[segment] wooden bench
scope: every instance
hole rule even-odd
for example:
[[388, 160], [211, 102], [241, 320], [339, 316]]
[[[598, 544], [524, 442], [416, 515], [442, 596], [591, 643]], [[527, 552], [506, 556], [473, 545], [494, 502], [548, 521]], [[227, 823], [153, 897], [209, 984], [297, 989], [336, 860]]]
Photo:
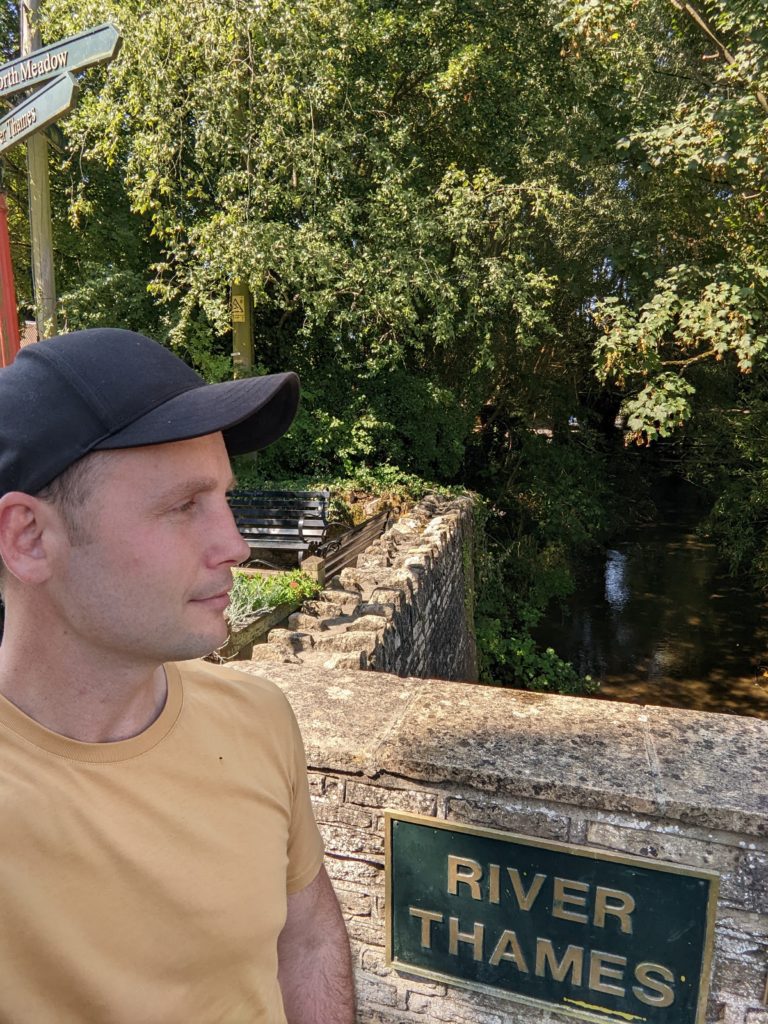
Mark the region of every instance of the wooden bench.
[[[311, 552], [323, 539], [328, 525], [327, 517], [330, 491], [263, 491], [237, 490], [229, 493], [228, 498], [239, 531], [249, 544], [252, 556], [257, 552], [267, 550], [297, 552], [299, 565], [305, 553]], [[253, 556], [251, 561], [259, 561], [267, 565], [271, 564]]]

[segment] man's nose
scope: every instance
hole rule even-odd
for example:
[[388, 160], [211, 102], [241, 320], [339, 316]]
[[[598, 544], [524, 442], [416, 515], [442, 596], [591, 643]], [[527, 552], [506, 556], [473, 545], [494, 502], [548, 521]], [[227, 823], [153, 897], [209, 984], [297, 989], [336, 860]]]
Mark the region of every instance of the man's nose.
[[227, 563], [234, 565], [238, 565], [250, 558], [250, 547], [238, 530], [234, 517], [229, 505], [225, 503], [225, 506], [221, 513], [221, 520], [217, 525], [215, 536], [216, 561], [218, 564]]

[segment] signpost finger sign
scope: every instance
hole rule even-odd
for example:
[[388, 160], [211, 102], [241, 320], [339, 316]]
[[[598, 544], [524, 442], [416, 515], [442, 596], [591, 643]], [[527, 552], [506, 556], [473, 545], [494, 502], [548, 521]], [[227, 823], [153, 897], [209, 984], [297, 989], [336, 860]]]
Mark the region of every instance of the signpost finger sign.
[[8, 149], [34, 132], [41, 130], [74, 107], [78, 92], [78, 85], [71, 73], [65, 73], [57, 77], [17, 106], [0, 121], [0, 153]]
[[[118, 53], [122, 37], [114, 24], [106, 23], [42, 48], [34, 48], [39, 39], [33, 31], [31, 53], [22, 30], [22, 55], [0, 67], [0, 98], [40, 86], [0, 120], [0, 154], [20, 142], [28, 140], [28, 161], [30, 185], [30, 207], [34, 281], [38, 324], [49, 322], [44, 313], [49, 306], [54, 330], [56, 304], [49, 208], [47, 151], [44, 145], [41, 150], [33, 136], [73, 109], [77, 99], [78, 85], [73, 73], [110, 60]], [[9, 365], [18, 350], [17, 314], [6, 217], [0, 216], [0, 261], [3, 265], [3, 286], [0, 290], [0, 365]], [[28, 20], [37, 10], [37, 2], [28, 0], [22, 8], [22, 25], [29, 29]]]
[[0, 67], [0, 97], [34, 87], [66, 71], [71, 72], [80, 71], [101, 62], [111, 60], [119, 51], [121, 39], [118, 29], [109, 22], [37, 50], [26, 56], [20, 57]]

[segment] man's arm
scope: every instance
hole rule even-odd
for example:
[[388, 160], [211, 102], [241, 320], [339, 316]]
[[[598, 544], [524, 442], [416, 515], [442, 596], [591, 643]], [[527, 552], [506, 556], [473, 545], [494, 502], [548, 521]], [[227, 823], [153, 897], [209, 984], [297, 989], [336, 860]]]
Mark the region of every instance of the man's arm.
[[278, 940], [279, 977], [288, 1024], [355, 1024], [355, 1003], [350, 951], [346, 928], [338, 902], [325, 868], [321, 868], [315, 879], [302, 890], [288, 896], [287, 920]]

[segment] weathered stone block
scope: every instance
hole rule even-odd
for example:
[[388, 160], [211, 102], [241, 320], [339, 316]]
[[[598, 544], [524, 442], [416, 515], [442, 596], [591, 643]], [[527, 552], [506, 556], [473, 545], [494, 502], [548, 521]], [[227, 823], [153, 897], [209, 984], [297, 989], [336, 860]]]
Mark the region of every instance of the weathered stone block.
[[339, 670], [362, 671], [369, 669], [368, 656], [365, 651], [352, 651], [350, 652], [341, 652], [335, 653], [323, 663], [323, 667], [330, 670]]
[[420, 1019], [408, 1013], [403, 1013], [393, 1008], [382, 1008], [362, 1006], [358, 1009], [357, 1024], [413, 1024]]
[[738, 848], [712, 841], [707, 842], [690, 837], [666, 833], [647, 827], [618, 826], [602, 822], [589, 822], [587, 826], [587, 842], [591, 845], [601, 846], [619, 852], [722, 872], [734, 872], [740, 855]]
[[372, 858], [380, 858], [383, 853], [383, 840], [381, 836], [358, 829], [338, 825], [326, 824], [320, 820], [318, 824], [327, 850], [336, 855], [365, 855]]
[[321, 592], [321, 596], [327, 593], [332, 593], [337, 595], [330, 600], [342, 600], [338, 595], [339, 592], [346, 593], [359, 592], [360, 589], [357, 583], [351, 580], [347, 583], [343, 577], [343, 572], [335, 576], [325, 584], [325, 589]]
[[745, 908], [763, 914], [768, 914], [768, 854], [756, 851], [746, 851], [740, 857], [736, 869], [734, 881], [734, 888], [738, 891], [752, 893], [752, 898], [744, 901]]
[[295, 612], [289, 616], [288, 621], [289, 630], [307, 632], [313, 632], [327, 629], [327, 623], [322, 619], [300, 612]]
[[356, 590], [346, 590], [342, 589], [334, 590], [326, 590], [322, 591], [316, 600], [315, 604], [326, 604], [334, 606], [336, 608], [341, 607], [345, 614], [353, 614], [360, 602], [360, 593]]
[[386, 619], [378, 615], [366, 614], [347, 625], [346, 632], [359, 632], [384, 630], [387, 626]]
[[382, 944], [384, 940], [384, 928], [382, 922], [374, 922], [370, 919], [361, 917], [351, 917], [347, 922], [347, 927], [348, 933], [351, 939], [368, 944]]
[[376, 647], [378, 640], [378, 636], [375, 632], [354, 631], [356, 632], [333, 633], [317, 636], [315, 643], [315, 650], [340, 653], [344, 652], [363, 651], [370, 655]]
[[325, 861], [325, 866], [329, 876], [334, 882], [341, 882], [356, 883], [364, 885], [373, 885], [383, 878], [383, 863], [377, 864], [363, 859], [349, 857], [329, 851]]
[[250, 662], [256, 667], [260, 662], [265, 664], [272, 663], [300, 664], [301, 660], [293, 651], [281, 645], [273, 645], [268, 643], [264, 644], [255, 645], [251, 654]]
[[282, 646], [290, 650], [295, 653], [311, 650], [314, 644], [313, 636], [307, 632], [292, 630], [281, 628], [277, 628], [270, 631], [267, 638], [268, 643], [274, 645]]
[[407, 1007], [414, 1012], [428, 1015], [428, 1021], [442, 1022], [440, 1024], [519, 1024], [530, 1019], [531, 1010], [526, 1010], [527, 1017], [514, 1016], [514, 1004], [510, 1005], [511, 1013], [502, 1017], [500, 1013], [491, 1011], [481, 1007], [474, 1008], [470, 1003], [459, 996], [454, 1000], [440, 1000], [414, 992], [408, 994]]
[[373, 816], [371, 812], [359, 806], [346, 803], [341, 804], [337, 802], [326, 802], [322, 800], [313, 800], [313, 807], [317, 823], [336, 824], [342, 824], [363, 830], [371, 830], [373, 823]]
[[427, 815], [432, 815], [436, 814], [437, 799], [434, 793], [425, 792], [407, 789], [392, 789], [369, 785], [354, 781], [348, 781], [346, 791], [346, 799], [348, 804], [355, 804], [380, 809], [404, 810]]
[[446, 818], [466, 823], [499, 829], [547, 839], [567, 840], [569, 827], [569, 818], [555, 811], [550, 811], [545, 808], [535, 809], [513, 804], [460, 798], [456, 799], [451, 798], [446, 801]]
[[372, 591], [370, 598], [371, 603], [380, 603], [386, 605], [390, 604], [399, 609], [402, 605], [405, 599], [407, 592], [407, 587], [403, 584], [398, 586], [382, 587], [378, 587]]
[[370, 895], [336, 886], [335, 891], [341, 907], [344, 914], [349, 916], [364, 917], [370, 917], [372, 905]]
[[362, 569], [388, 567], [389, 563], [389, 558], [387, 553], [383, 551], [370, 551], [358, 556], [357, 561], [357, 568]]
[[759, 964], [734, 960], [721, 956], [716, 958], [712, 984], [712, 991], [720, 993], [727, 993], [729, 998], [742, 1000], [749, 1003], [758, 1003], [762, 997], [764, 981], [762, 974], [763, 963]]
[[356, 987], [359, 1001], [368, 1005], [375, 1004], [392, 1007], [397, 1006], [397, 988], [394, 984], [383, 981], [379, 978], [370, 976], [358, 971], [356, 978]]
[[327, 618], [336, 618], [350, 613], [348, 605], [346, 606], [339, 602], [320, 600], [309, 600], [304, 602], [301, 611], [314, 617]]
[[360, 605], [358, 610], [361, 616], [368, 616], [381, 617], [389, 621], [394, 617], [395, 611], [395, 605], [391, 603], [368, 602]]
[[356, 590], [361, 593], [364, 590], [370, 590], [375, 583], [375, 570], [365, 570], [349, 567], [342, 570], [340, 577], [341, 582], [345, 589], [350, 590]]

